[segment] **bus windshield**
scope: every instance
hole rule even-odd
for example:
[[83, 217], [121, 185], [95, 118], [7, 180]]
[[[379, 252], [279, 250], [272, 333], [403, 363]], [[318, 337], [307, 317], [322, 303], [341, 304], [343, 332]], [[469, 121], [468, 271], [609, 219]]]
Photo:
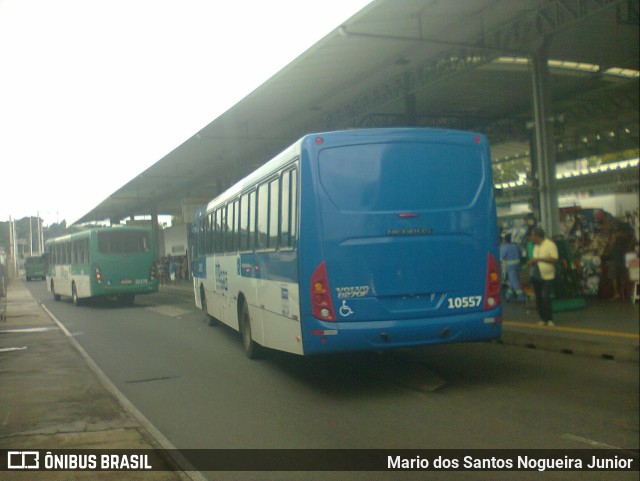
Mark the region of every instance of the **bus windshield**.
[[107, 231], [98, 233], [98, 252], [105, 254], [129, 254], [145, 252], [149, 251], [150, 247], [149, 236], [149, 232], [135, 231]]

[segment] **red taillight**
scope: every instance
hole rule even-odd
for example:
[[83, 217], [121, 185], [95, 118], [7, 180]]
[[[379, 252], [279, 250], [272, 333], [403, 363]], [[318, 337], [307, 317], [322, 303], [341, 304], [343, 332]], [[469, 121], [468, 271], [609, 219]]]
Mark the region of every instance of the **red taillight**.
[[102, 282], [102, 275], [100, 269], [98, 265], [94, 265], [94, 272], [95, 278], [98, 284], [101, 284]]
[[486, 310], [497, 307], [500, 303], [500, 292], [501, 286], [499, 265], [495, 257], [490, 252], [487, 257], [486, 282], [484, 308]]
[[321, 320], [328, 321], [336, 321], [335, 312], [333, 306], [325, 262], [323, 261], [314, 271], [311, 277], [311, 290], [310, 294], [311, 298], [313, 316]]

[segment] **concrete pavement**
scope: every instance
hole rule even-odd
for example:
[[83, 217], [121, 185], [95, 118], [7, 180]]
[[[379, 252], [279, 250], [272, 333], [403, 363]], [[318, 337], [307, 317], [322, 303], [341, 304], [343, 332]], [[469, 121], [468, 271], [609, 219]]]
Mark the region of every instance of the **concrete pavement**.
[[[6, 322], [0, 322], [0, 449], [139, 449], [168, 448], [164, 439], [117, 391], [78, 344], [49, 316], [32, 296], [23, 281], [15, 280], [8, 285]], [[557, 328], [538, 326], [536, 311], [519, 304], [505, 304], [503, 342], [530, 348], [590, 356], [623, 362], [638, 362], [639, 305], [628, 302], [607, 302], [591, 301], [585, 310], [556, 313]], [[72, 479], [182, 480], [199, 478], [200, 474], [165, 471], [148, 472], [74, 472]], [[191, 285], [185, 283], [160, 287], [183, 300], [193, 297]], [[2, 480], [33, 480], [32, 472], [2, 472]], [[46, 478], [50, 480], [70, 480], [69, 472], [47, 472]]]
[[[6, 322], [0, 322], [0, 449], [18, 450], [26, 449], [153, 449], [162, 447], [140, 420], [115, 396], [59, 327], [34, 299], [22, 281], [15, 280], [8, 285]], [[92, 479], [175, 481], [191, 479], [186, 475], [177, 471], [81, 472], [48, 472], [38, 477], [49, 480]], [[38, 476], [33, 472], [7, 471], [0, 474], [1, 480], [31, 480]]]

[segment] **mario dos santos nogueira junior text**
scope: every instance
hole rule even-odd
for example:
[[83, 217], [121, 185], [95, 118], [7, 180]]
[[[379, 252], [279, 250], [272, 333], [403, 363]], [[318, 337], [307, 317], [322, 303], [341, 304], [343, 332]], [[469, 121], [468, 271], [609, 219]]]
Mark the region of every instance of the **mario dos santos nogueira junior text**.
[[536, 457], [521, 455], [510, 457], [494, 457], [480, 458], [468, 455], [463, 457], [449, 457], [439, 456], [431, 458], [417, 457], [387, 456], [387, 468], [391, 470], [397, 469], [430, 470], [533, 470], [541, 471], [552, 470], [633, 470], [638, 468], [634, 464], [634, 458], [615, 455], [609, 457], [593, 456], [587, 458], [566, 456], [552, 457]]

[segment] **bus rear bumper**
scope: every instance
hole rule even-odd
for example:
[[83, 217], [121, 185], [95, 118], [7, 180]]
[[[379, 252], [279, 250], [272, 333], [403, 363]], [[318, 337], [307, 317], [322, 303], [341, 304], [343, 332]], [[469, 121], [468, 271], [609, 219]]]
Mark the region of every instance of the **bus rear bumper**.
[[91, 297], [112, 297], [126, 295], [139, 295], [150, 294], [158, 292], [158, 285], [154, 282], [153, 284], [133, 286], [101, 286], [97, 288], [93, 287]]
[[462, 342], [476, 342], [500, 339], [502, 332], [502, 313], [500, 308], [493, 310], [459, 316], [397, 320], [354, 322], [325, 322], [314, 319], [306, 324], [312, 326], [303, 332], [304, 346], [304, 354], [325, 354], [349, 351], [384, 350]]

